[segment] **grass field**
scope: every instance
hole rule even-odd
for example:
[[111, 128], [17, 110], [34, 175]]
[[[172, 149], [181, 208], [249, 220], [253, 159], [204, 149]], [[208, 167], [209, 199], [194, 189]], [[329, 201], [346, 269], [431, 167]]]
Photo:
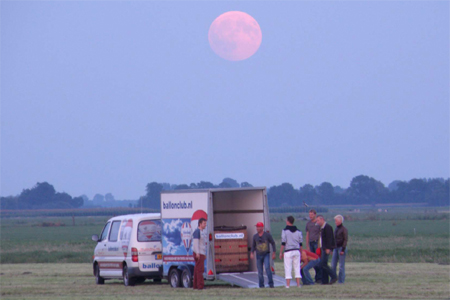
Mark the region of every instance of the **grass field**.
[[[366, 214], [359, 214], [351, 220], [344, 223], [349, 231], [349, 240], [347, 262], [424, 262], [450, 264], [449, 219], [441, 217], [449, 214], [435, 214], [423, 219], [394, 218], [395, 213], [389, 216], [385, 214], [378, 218], [373, 218], [371, 213]], [[2, 218], [1, 223], [1, 252], [0, 263], [47, 263], [56, 262], [87, 263], [91, 261], [95, 244], [91, 239], [91, 235], [100, 233], [108, 217], [76, 217], [74, 226], [72, 217], [66, 217]], [[285, 225], [283, 214], [272, 214], [271, 231], [279, 247], [280, 237], [281, 230]], [[303, 218], [307, 215], [294, 215], [297, 219], [296, 224], [303, 232], [306, 222]], [[332, 221], [331, 213], [326, 217]]]
[[[273, 289], [245, 289], [234, 287], [222, 282], [208, 282], [206, 291], [198, 291], [170, 288], [166, 282], [156, 283], [149, 281], [134, 287], [125, 287], [120, 280], [111, 280], [100, 286], [95, 284], [91, 264], [1, 264], [1, 299], [129, 299], [280, 299], [291, 298], [314, 299], [450, 299], [449, 282], [450, 266], [434, 264], [348, 263], [346, 267], [347, 279], [345, 285], [320, 286], [305, 286], [300, 289], [295, 287], [288, 289], [281, 287]], [[279, 275], [283, 273], [283, 267], [281, 263], [276, 263], [276, 270]]]
[[[99, 234], [109, 216], [51, 217], [2, 218], [0, 225], [1, 243], [0, 286], [2, 299], [147, 299], [151, 298], [166, 299], [178, 298], [183, 299], [279, 299], [299, 297], [308, 299], [450, 299], [450, 227], [447, 209], [440, 213], [434, 210], [410, 209], [405, 210], [397, 209], [389, 213], [377, 214], [372, 211], [356, 214], [347, 214], [345, 224], [350, 234], [346, 270], [347, 277], [345, 285], [321, 286], [308, 286], [288, 289], [280, 288], [265, 290], [232, 287], [223, 282], [208, 282], [206, 291], [201, 292], [181, 289], [171, 289], [168, 284], [148, 282], [135, 287], [124, 287], [120, 280], [107, 281], [104, 286], [95, 285], [91, 262], [95, 243], [91, 239], [91, 234]], [[285, 225], [286, 214], [271, 214], [271, 231], [279, 247], [281, 230]], [[297, 220], [295, 224], [304, 232], [306, 214], [294, 214]], [[334, 227], [332, 216], [342, 212], [343, 208], [329, 211], [326, 217]], [[278, 275], [283, 276], [284, 272], [282, 262], [277, 258], [275, 265]]]

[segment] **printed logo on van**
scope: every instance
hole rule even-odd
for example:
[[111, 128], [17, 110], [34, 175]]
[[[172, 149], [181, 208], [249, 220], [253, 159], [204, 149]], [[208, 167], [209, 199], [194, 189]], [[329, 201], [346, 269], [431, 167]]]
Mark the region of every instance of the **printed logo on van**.
[[167, 202], [167, 203], [163, 201], [163, 209], [192, 209], [193, 207], [193, 202], [191, 201], [189, 202], [181, 201], [174, 203], [170, 201]]
[[133, 220], [131, 219], [127, 220], [127, 219], [122, 220], [120, 236], [122, 247], [122, 251], [125, 259], [127, 257], [129, 242], [131, 236], [133, 225]]
[[187, 254], [189, 254], [189, 250], [191, 245], [191, 224], [188, 222], [184, 222], [181, 227], [181, 238], [183, 242]]
[[145, 262], [142, 266], [143, 269], [157, 269], [162, 265], [154, 263], [149, 264], [145, 264]]
[[244, 233], [216, 233], [215, 235], [215, 239], [243, 239], [244, 237]]

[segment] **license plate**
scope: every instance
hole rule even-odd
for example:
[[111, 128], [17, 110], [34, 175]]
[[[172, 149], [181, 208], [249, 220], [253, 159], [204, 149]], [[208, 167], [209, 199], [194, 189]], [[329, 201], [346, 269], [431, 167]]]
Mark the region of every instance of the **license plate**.
[[155, 257], [155, 259], [160, 260], [162, 259], [162, 254], [156, 254]]

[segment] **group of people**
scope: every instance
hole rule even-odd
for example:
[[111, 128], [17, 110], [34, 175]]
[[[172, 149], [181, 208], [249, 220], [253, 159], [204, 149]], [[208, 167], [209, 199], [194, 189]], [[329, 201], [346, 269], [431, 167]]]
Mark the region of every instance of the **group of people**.
[[[323, 215], [318, 215], [312, 208], [309, 212], [309, 220], [306, 225], [306, 242], [303, 248], [303, 233], [294, 225], [295, 220], [293, 216], [287, 216], [286, 225], [281, 234], [281, 246], [279, 258], [284, 260], [286, 288], [289, 288], [292, 277], [292, 268], [294, 271], [294, 276], [298, 287], [301, 287], [300, 279], [304, 285], [345, 283], [345, 258], [347, 253], [348, 231], [343, 225], [344, 218], [341, 214], [334, 217], [336, 229], [326, 222]], [[270, 253], [274, 261], [276, 256], [276, 244], [272, 236], [269, 232], [264, 231], [264, 225], [261, 221], [256, 226], [257, 233], [253, 236], [250, 256], [252, 260], [256, 256], [259, 284], [260, 289], [264, 287], [264, 281], [263, 270], [265, 269], [268, 280], [269, 287], [273, 288], [274, 284], [270, 261]], [[198, 227], [193, 234], [193, 248], [195, 263], [193, 282], [193, 289], [204, 289], [203, 275], [206, 252], [206, 243], [202, 242], [201, 230], [206, 228], [206, 220], [202, 218], [198, 223]], [[313, 267], [315, 271], [315, 277], [313, 281], [310, 272]], [[328, 263], [329, 256], [332, 256], [331, 268]], [[339, 262], [339, 274], [337, 275], [337, 266]], [[272, 245], [272, 252], [269, 250]]]
[[[286, 288], [290, 288], [290, 282], [292, 279], [292, 268], [294, 271], [294, 276], [298, 287], [301, 287], [300, 279], [303, 285], [345, 283], [345, 259], [347, 251], [348, 231], [343, 225], [344, 218], [341, 214], [334, 217], [336, 229], [326, 222], [323, 215], [317, 215], [316, 211], [312, 209], [309, 212], [310, 219], [306, 225], [306, 242], [304, 248], [302, 232], [293, 224], [295, 220], [293, 216], [286, 217], [286, 227], [282, 230], [281, 237], [281, 246], [279, 258], [284, 260], [284, 264], [286, 284]], [[268, 279], [269, 288], [274, 286], [272, 272], [270, 266], [270, 254], [269, 243], [272, 247], [272, 259], [275, 259], [276, 245], [274, 240], [270, 233], [264, 231], [264, 224], [260, 222], [256, 224], [257, 232], [254, 236], [251, 251], [251, 258], [253, 259], [255, 251], [259, 281], [259, 287], [264, 287], [263, 267], [265, 268]], [[310, 271], [313, 267], [315, 270], [315, 280], [312, 279]], [[332, 256], [331, 268], [328, 264], [329, 256]], [[337, 265], [339, 262], [339, 275], [337, 275]]]

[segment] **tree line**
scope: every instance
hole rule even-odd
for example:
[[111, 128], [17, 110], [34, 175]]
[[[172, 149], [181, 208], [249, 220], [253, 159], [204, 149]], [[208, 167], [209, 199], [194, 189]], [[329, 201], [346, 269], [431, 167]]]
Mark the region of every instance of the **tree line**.
[[291, 183], [283, 183], [282, 185], [270, 187], [268, 191], [269, 206], [278, 207], [299, 205], [299, 203], [304, 203], [315, 206], [326, 205], [369, 205], [387, 203], [393, 203], [397, 204], [406, 203], [425, 203], [431, 206], [447, 206], [450, 204], [449, 185], [449, 179], [438, 178], [428, 179], [413, 179], [409, 181], [394, 181], [386, 187], [383, 183], [371, 177], [364, 175], [359, 175], [352, 179], [348, 188], [344, 189], [338, 186], [334, 186], [328, 182], [324, 182], [317, 186], [306, 184], [296, 189]]
[[[420, 203], [425, 203], [431, 206], [447, 206], [450, 204], [449, 185], [449, 179], [438, 178], [428, 179], [412, 179], [409, 181], [394, 181], [386, 187], [382, 182], [365, 175], [359, 175], [352, 179], [349, 187], [345, 189], [338, 186], [333, 186], [330, 182], [324, 182], [316, 187], [308, 183], [296, 189], [291, 183], [284, 183], [280, 185], [272, 186], [268, 189], [268, 201], [269, 207], [287, 207], [312, 206], [316, 207], [324, 205], [372, 205], [378, 203], [411, 203], [415, 204]], [[216, 185], [210, 182], [201, 181], [197, 183], [174, 185], [163, 183], [152, 182], [146, 185], [146, 194], [139, 199], [139, 206], [156, 209], [160, 209], [160, 193], [164, 190], [171, 190], [205, 188], [222, 188], [251, 187], [251, 183], [245, 182], [239, 184], [236, 180], [229, 178], [225, 178], [220, 184]]]
[[[296, 189], [291, 183], [284, 183], [268, 188], [268, 205], [273, 208], [311, 206], [316, 207], [330, 205], [372, 205], [378, 203], [424, 203], [431, 206], [446, 206], [450, 205], [449, 179], [440, 178], [424, 179], [412, 179], [408, 181], [394, 181], [386, 187], [383, 183], [371, 177], [364, 175], [359, 175], [352, 179], [349, 187], [345, 189], [327, 182], [314, 186], [308, 183]], [[82, 207], [87, 196], [73, 197], [64, 192], [57, 192], [51, 184], [44, 182], [37, 184], [30, 189], [24, 189], [19, 196], [0, 197], [0, 209], [69, 209]], [[222, 188], [253, 187], [250, 183], [245, 181], [240, 183], [231, 178], [224, 178], [222, 182], [217, 185], [207, 181], [189, 184], [175, 184], [151, 182], [146, 185], [146, 194], [139, 199], [136, 206], [160, 210], [160, 192], [166, 190], [176, 190]]]
[[82, 206], [84, 201], [82, 197], [73, 197], [64, 192], [56, 192], [55, 188], [50, 184], [46, 182], [38, 183], [30, 189], [24, 189], [19, 196], [0, 197], [0, 209], [6, 209], [10, 210], [17, 209], [67, 209], [78, 208]]

